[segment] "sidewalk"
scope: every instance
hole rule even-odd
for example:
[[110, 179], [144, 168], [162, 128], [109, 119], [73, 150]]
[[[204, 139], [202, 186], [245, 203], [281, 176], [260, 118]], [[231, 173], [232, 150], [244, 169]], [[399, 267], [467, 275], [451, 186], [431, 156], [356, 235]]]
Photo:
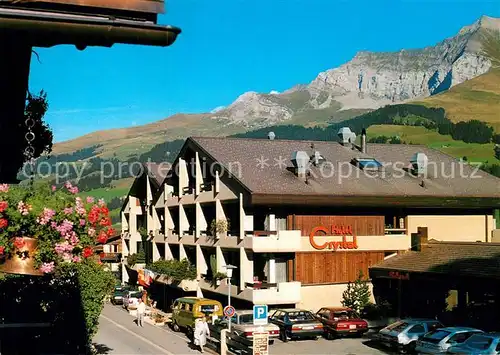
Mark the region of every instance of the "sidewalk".
[[[176, 333], [170, 330], [166, 327], [159, 327], [146, 323], [145, 322], [144, 327], [140, 327], [135, 324], [135, 318], [120, 308], [107, 304], [104, 307], [101, 317], [105, 320], [117, 323], [116, 327], [121, 327], [126, 336], [130, 337], [134, 336], [129, 332], [131, 332], [144, 339], [152, 345], [166, 350], [164, 353], [168, 355], [177, 355], [200, 354], [200, 352], [196, 349], [191, 348], [189, 339], [182, 333]], [[207, 348], [206, 353], [211, 352]]]

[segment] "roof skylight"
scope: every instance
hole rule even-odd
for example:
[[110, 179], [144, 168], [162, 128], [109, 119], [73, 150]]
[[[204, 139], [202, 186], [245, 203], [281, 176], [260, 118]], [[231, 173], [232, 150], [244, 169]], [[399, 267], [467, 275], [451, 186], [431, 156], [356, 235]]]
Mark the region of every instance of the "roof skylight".
[[375, 159], [371, 158], [358, 158], [354, 159], [355, 164], [361, 169], [364, 170], [378, 170], [382, 168], [383, 166], [380, 162]]

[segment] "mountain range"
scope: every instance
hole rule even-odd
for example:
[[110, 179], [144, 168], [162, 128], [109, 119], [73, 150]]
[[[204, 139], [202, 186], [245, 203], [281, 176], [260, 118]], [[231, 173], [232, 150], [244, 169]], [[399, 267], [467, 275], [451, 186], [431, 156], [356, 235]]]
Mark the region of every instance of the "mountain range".
[[484, 16], [473, 24], [462, 28], [458, 34], [435, 45], [420, 49], [402, 50], [398, 52], [360, 52], [350, 61], [338, 67], [320, 73], [307, 85], [297, 85], [281, 93], [274, 92], [268, 93], [247, 92], [242, 94], [229, 106], [201, 114], [180, 113], [147, 125], [96, 132], [54, 145], [53, 154], [69, 153], [89, 147], [96, 147], [95, 154], [103, 158], [115, 156], [122, 160], [145, 152], [160, 143], [193, 135], [225, 136], [270, 126], [295, 124], [306, 127], [323, 126], [348, 119], [385, 106], [410, 102], [431, 107], [443, 107], [451, 121], [482, 120], [500, 132], [500, 30], [500, 19]]

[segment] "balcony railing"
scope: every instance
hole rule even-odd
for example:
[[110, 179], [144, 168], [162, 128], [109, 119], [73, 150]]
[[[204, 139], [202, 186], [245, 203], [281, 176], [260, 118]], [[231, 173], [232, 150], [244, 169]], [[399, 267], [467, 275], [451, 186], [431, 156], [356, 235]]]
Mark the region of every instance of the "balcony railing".
[[385, 228], [385, 235], [405, 235], [407, 234], [407, 230], [404, 228]]
[[277, 235], [279, 233], [276, 231], [253, 231], [253, 236], [260, 237], [258, 236], [265, 237], [273, 235]]
[[245, 285], [245, 287], [249, 288], [253, 288], [254, 290], [261, 289], [267, 289], [279, 287], [277, 283], [258, 282], [254, 282], [252, 283], [246, 282]]

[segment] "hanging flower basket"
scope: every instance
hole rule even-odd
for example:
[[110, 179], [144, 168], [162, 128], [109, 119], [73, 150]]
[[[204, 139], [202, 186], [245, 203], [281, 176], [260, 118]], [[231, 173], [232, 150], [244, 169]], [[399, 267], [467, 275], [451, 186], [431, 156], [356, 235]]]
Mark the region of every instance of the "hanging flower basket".
[[0, 272], [8, 273], [34, 275], [50, 274], [62, 263], [79, 263], [88, 258], [98, 257], [94, 253], [94, 246], [98, 243], [104, 243], [115, 233], [111, 226], [111, 222], [108, 209], [102, 199], [96, 202], [89, 196], [85, 200], [75, 195], [79, 193], [77, 187], [68, 182], [60, 189], [43, 184], [37, 184], [31, 187], [11, 186], [4, 184], [0, 184]]

